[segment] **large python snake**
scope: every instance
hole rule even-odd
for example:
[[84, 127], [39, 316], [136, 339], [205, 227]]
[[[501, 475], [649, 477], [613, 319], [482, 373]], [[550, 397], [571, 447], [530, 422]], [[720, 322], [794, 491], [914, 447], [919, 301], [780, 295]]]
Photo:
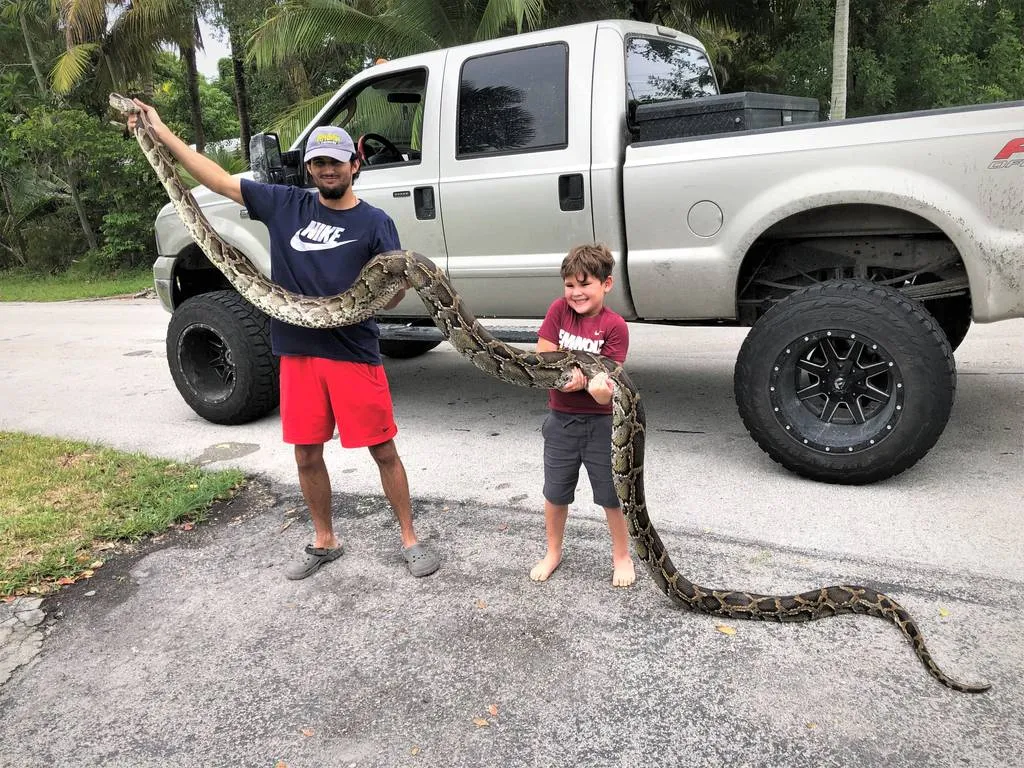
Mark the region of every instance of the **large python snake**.
[[240, 294], [265, 313], [290, 324], [313, 328], [335, 327], [361, 322], [383, 308], [396, 292], [408, 286], [415, 289], [438, 328], [455, 349], [483, 371], [503, 381], [521, 386], [547, 389], [560, 387], [571, 379], [573, 368], [580, 368], [589, 380], [602, 371], [614, 381], [612, 447], [613, 479], [638, 557], [643, 561], [657, 586], [675, 603], [689, 610], [736, 619], [788, 622], [801, 622], [847, 613], [863, 613], [890, 621], [903, 633], [931, 675], [953, 690], [976, 693], [990, 689], [990, 684], [960, 683], [944, 673], [930, 655], [918, 626], [908, 612], [889, 596], [867, 586], [833, 585], [794, 595], [777, 596], [711, 588], [693, 583], [677, 570], [649, 517], [645, 499], [643, 470], [646, 422], [641, 396], [622, 367], [603, 357], [581, 352], [529, 353], [495, 339], [467, 309], [445, 275], [429, 259], [413, 251], [391, 251], [374, 256], [348, 291], [329, 297], [309, 297], [287, 291], [266, 279], [241, 252], [221, 238], [212, 228], [177, 173], [173, 157], [154, 136], [145, 114], [128, 98], [111, 93], [110, 104], [123, 117], [137, 112], [136, 138], [189, 232], [213, 265], [223, 273]]

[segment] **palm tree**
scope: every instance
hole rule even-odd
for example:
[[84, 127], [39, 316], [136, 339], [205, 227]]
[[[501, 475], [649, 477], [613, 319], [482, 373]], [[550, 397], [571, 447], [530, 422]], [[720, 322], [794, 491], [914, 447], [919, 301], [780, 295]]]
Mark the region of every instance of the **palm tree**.
[[124, 89], [131, 83], [149, 84], [146, 79], [152, 71], [154, 58], [164, 44], [176, 45], [184, 62], [194, 140], [200, 152], [205, 144], [199, 99], [196, 48], [203, 47], [198, 22], [199, 0], [62, 0], [62, 21], [66, 36], [67, 50], [58, 60], [52, 73], [54, 91], [66, 93], [87, 78], [94, 60], [98, 65], [95, 70], [96, 88], [101, 92]]
[[[343, 0], [285, 0], [256, 31], [250, 40], [249, 58], [259, 67], [280, 66], [295, 61], [294, 55], [310, 54], [328, 43], [357, 45], [362, 47], [369, 59], [398, 57], [496, 37], [502, 34], [536, 28], [540, 25], [545, 0], [467, 0], [462, 3], [449, 3], [438, 0], [357, 0], [351, 5]], [[275, 126], [282, 135], [295, 135], [316, 113], [332, 94], [320, 94], [297, 103]]]
[[203, 152], [205, 147], [205, 137], [202, 121], [202, 113], [199, 95], [199, 75], [196, 58], [197, 49], [202, 49], [203, 45], [199, 22], [201, 10], [201, 0], [132, 0], [131, 7], [124, 15], [124, 23], [138, 38], [153, 40], [159, 44], [168, 43], [177, 47], [185, 70], [185, 83], [193, 131], [193, 138], [197, 151]]
[[[65, 95], [91, 75], [94, 80], [96, 90], [101, 93], [124, 88], [132, 79], [133, 73], [150, 72], [152, 59], [159, 47], [157, 42], [131, 33], [124, 22], [129, 0], [59, 0], [61, 23], [65, 36], [66, 50], [58, 59], [50, 75], [54, 91]], [[116, 17], [111, 24], [110, 16]]]
[[850, 0], [836, 0], [833, 52], [833, 67], [832, 88], [830, 106], [830, 120], [845, 120], [846, 112], [847, 88], [847, 70]]

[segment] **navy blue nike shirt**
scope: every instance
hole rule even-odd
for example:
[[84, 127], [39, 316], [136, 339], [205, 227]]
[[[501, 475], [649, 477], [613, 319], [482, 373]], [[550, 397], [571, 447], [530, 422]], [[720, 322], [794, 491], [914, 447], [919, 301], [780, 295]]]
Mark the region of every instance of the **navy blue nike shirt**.
[[[279, 185], [269, 185], [243, 179], [241, 183], [242, 196], [251, 219], [266, 223], [270, 234], [271, 278], [273, 282], [291, 291], [309, 296], [331, 296], [347, 290], [366, 263], [379, 253], [402, 248], [394, 222], [384, 211], [362, 201], [349, 210], [333, 210], [322, 205], [315, 190]], [[309, 329], [291, 325], [271, 318], [272, 351], [278, 355], [314, 356], [336, 360], [381, 364], [377, 324], [372, 318], [360, 324], [330, 329]]]

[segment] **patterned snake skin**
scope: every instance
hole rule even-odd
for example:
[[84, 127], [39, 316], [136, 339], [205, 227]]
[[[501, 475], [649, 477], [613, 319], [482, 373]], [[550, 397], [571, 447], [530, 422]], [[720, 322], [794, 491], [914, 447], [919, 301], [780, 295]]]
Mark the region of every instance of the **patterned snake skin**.
[[965, 684], [948, 677], [930, 656], [918, 626], [907, 611], [889, 597], [867, 586], [831, 585], [796, 595], [776, 596], [710, 588], [693, 583], [676, 569], [649, 517], [644, 492], [645, 415], [639, 393], [621, 367], [606, 358], [580, 352], [529, 353], [496, 340], [466, 308], [445, 275], [429, 259], [413, 251], [389, 251], [372, 258], [349, 291], [330, 297], [309, 297], [292, 293], [268, 281], [241, 252], [223, 240], [210, 226], [177, 174], [173, 157], [153, 136], [144, 114], [130, 99], [111, 93], [110, 104], [119, 114], [139, 113], [135, 136], [190, 234], [210, 260], [245, 298], [269, 315], [291, 324], [313, 328], [335, 327], [361, 322], [383, 308], [396, 292], [407, 285], [415, 289], [435, 323], [453, 347], [483, 371], [511, 384], [542, 389], [557, 388], [571, 379], [573, 368], [579, 367], [589, 379], [603, 371], [615, 382], [613, 401], [612, 465], [614, 482], [638, 557], [644, 562], [655, 583], [674, 603], [689, 610], [736, 619], [788, 622], [800, 622], [849, 613], [863, 613], [890, 621], [903, 633], [930, 674], [953, 690], [976, 693], [990, 689], [988, 684]]

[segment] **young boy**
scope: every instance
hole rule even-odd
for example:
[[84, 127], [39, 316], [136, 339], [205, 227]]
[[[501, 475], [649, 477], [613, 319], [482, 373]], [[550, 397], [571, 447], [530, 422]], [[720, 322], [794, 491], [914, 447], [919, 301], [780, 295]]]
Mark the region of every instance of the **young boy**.
[[[573, 380], [561, 389], [549, 391], [549, 412], [542, 429], [544, 440], [544, 486], [547, 553], [531, 570], [530, 579], [544, 582], [559, 565], [569, 504], [573, 501], [581, 463], [586, 468], [596, 503], [604, 508], [612, 540], [613, 586], [626, 587], [635, 581], [634, 565], [630, 554], [627, 526], [613, 483], [610, 459], [613, 383], [605, 374], [598, 374], [588, 384], [582, 372], [577, 369]], [[599, 354], [621, 363], [625, 361], [628, 345], [628, 328], [622, 317], [604, 306], [605, 297], [612, 286], [613, 255], [605, 245], [591, 244], [574, 247], [563, 261], [561, 271], [565, 295], [552, 303], [540, 328], [537, 351], [578, 350]]]

